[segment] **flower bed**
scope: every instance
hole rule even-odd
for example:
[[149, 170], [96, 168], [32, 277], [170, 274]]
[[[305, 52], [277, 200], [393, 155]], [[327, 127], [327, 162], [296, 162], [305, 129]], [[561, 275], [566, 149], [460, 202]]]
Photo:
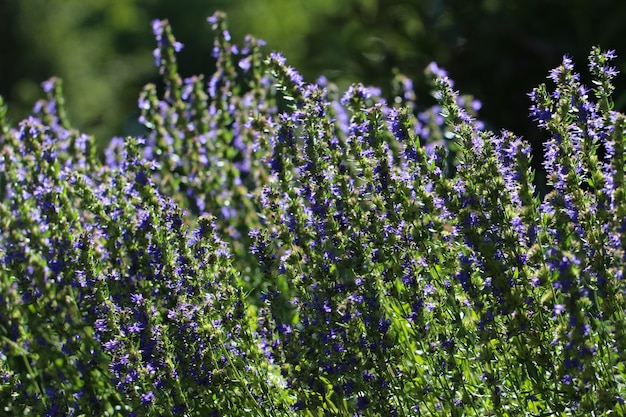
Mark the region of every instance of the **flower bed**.
[[385, 101], [377, 89], [355, 84], [342, 94], [324, 78], [310, 85], [277, 52], [264, 56], [261, 42], [249, 36], [240, 47], [232, 43], [222, 14], [208, 18], [217, 34], [215, 44], [216, 71], [208, 78], [179, 76], [175, 56], [182, 48], [165, 21], [154, 22], [156, 64], [163, 77], [164, 89], [148, 84], [140, 95], [141, 123], [149, 130], [145, 138], [113, 138], [101, 160], [92, 138], [73, 129], [65, 113], [60, 80], [52, 79], [43, 84], [47, 98], [37, 103], [31, 117], [12, 127], [0, 111], [0, 341], [0, 404], [5, 415], [82, 415], [349, 416], [624, 415], [626, 331], [624, 317], [625, 184], [624, 169], [625, 116], [612, 110], [613, 53], [593, 48], [589, 58], [591, 89], [585, 86], [567, 57], [531, 95], [531, 117], [549, 134], [543, 163], [551, 192], [541, 197], [536, 190], [530, 145], [510, 132], [490, 132], [475, 118], [480, 103], [453, 90], [453, 82], [434, 63], [427, 71], [438, 105], [424, 110], [416, 101], [408, 78], [397, 76], [397, 96]]

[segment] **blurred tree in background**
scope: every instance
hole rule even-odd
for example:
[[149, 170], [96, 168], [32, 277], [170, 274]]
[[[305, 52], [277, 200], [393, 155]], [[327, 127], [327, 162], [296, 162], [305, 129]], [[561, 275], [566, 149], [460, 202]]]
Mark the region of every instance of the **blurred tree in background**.
[[70, 115], [75, 125], [94, 135], [103, 143], [115, 135], [138, 133], [139, 125], [135, 122], [139, 114], [136, 103], [141, 88], [145, 83], [157, 80], [158, 74], [152, 55], [155, 43], [151, 28], [151, 19], [170, 17], [180, 36], [195, 54], [185, 54], [187, 61], [193, 60], [194, 71], [201, 72], [209, 69], [212, 40], [205, 18], [215, 10], [207, 1], [187, 0], [181, 3], [175, 2], [147, 0], [130, 1], [124, 0], [0, 0], [0, 34], [4, 40], [0, 52], [0, 94], [9, 100], [11, 118], [18, 121], [27, 114], [41, 94], [40, 83], [54, 75], [62, 77]]
[[[160, 0], [0, 0], [0, 94], [9, 101], [12, 120], [23, 118], [40, 95], [39, 83], [53, 75], [63, 78], [70, 114], [75, 124], [104, 142], [112, 136], [138, 133], [136, 103], [139, 92], [144, 83], [158, 81], [158, 72], [153, 66], [152, 50], [155, 46], [149, 23], [156, 18], [169, 18], [176, 36], [185, 46], [180, 56], [181, 72], [186, 75], [211, 72], [212, 35], [205, 19], [217, 9], [227, 12], [233, 37], [237, 42], [249, 33], [267, 41], [267, 50], [282, 50], [289, 62], [311, 82], [321, 74], [343, 87], [357, 81], [379, 86], [388, 92], [394, 68], [415, 79], [418, 96], [426, 106], [432, 102], [422, 78], [423, 69], [432, 61], [447, 69], [461, 92], [472, 94], [484, 103], [480, 117], [493, 129], [506, 128], [531, 140], [537, 150], [541, 135], [526, 116], [529, 103], [526, 93], [544, 79], [549, 69], [559, 65], [563, 54], [569, 54], [578, 64], [578, 71], [585, 73], [586, 58], [593, 45], [617, 50], [618, 57], [626, 56], [626, 46], [620, 42], [626, 36], [626, 3], [611, 0], [397, 0], [183, 0], [176, 2]], [[626, 95], [616, 96], [616, 109], [625, 110]], [[621, 76], [617, 91], [623, 91], [625, 76]], [[618, 67], [624, 73], [626, 60], [619, 60]]]

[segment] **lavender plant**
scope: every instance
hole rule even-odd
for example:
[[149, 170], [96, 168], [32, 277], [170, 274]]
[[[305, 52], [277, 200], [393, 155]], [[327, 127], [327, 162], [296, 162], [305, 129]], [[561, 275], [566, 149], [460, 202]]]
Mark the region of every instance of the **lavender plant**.
[[65, 128], [57, 81], [44, 84], [50, 98], [36, 107], [42, 113], [22, 122], [15, 130], [3, 125], [1, 162], [7, 185], [2, 203], [0, 328], [2, 341], [0, 402], [6, 415], [45, 415], [49, 416], [88, 415], [250, 415], [279, 415], [281, 408], [270, 388], [267, 365], [252, 338], [245, 297], [238, 285], [228, 246], [216, 234], [212, 216], [200, 216], [193, 231], [184, 225], [181, 209], [157, 189], [151, 177], [154, 167], [139, 156], [140, 139], [126, 138], [118, 167], [109, 168], [94, 160], [92, 139]]
[[164, 79], [163, 92], [149, 84], [140, 95], [141, 122], [150, 130], [145, 138], [113, 139], [103, 162], [97, 158], [92, 138], [72, 129], [64, 108], [60, 80], [43, 83], [47, 98], [36, 104], [32, 117], [10, 127], [0, 102], [0, 404], [5, 415], [155, 415], [459, 416], [626, 415], [624, 297], [624, 151], [626, 116], [612, 110], [613, 52], [593, 48], [589, 58], [592, 88], [586, 87], [569, 58], [549, 74], [550, 86], [543, 84], [531, 92], [531, 117], [548, 133], [544, 164], [551, 191], [543, 198], [535, 191], [530, 145], [510, 132], [490, 132], [476, 118], [477, 102], [454, 91], [452, 81], [434, 64], [427, 69], [438, 105], [425, 109], [419, 106], [407, 77], [396, 76], [397, 97], [387, 102], [377, 89], [356, 84], [342, 94], [325, 78], [310, 85], [276, 52], [264, 58], [261, 42], [248, 37], [241, 48], [232, 43], [222, 14], [208, 18], [217, 33], [215, 45], [216, 71], [206, 82], [202, 76], [183, 78], [176, 68], [176, 53], [182, 49], [165, 21], [154, 21], [156, 63]]
[[[260, 149], [260, 131], [278, 122], [278, 109], [284, 107], [293, 99], [287, 94], [277, 94], [275, 82], [261, 50], [264, 42], [247, 35], [241, 47], [232, 41], [223, 13], [217, 12], [207, 20], [216, 34], [212, 56], [216, 61], [216, 71], [208, 77], [200, 76], [182, 77], [178, 72], [176, 56], [184, 47], [176, 40], [167, 21], [153, 21], [153, 29], [158, 47], [154, 50], [155, 62], [163, 79], [164, 89], [160, 98], [155, 84], [146, 85], [139, 98], [140, 122], [150, 131], [141, 146], [145, 159], [156, 164], [153, 178], [161, 190], [174, 198], [177, 203], [191, 212], [188, 221], [204, 213], [214, 213], [219, 233], [228, 241], [235, 256], [235, 264], [243, 274], [242, 285], [254, 293], [265, 286], [249, 252], [249, 230], [260, 225], [258, 205], [251, 197], [255, 190], [260, 190], [267, 181], [269, 170], [262, 162], [265, 149]], [[454, 145], [435, 105], [419, 113], [420, 136], [427, 145], [442, 144], [454, 152]], [[411, 81], [398, 73], [395, 83], [398, 94], [397, 104], [417, 109]], [[339, 102], [337, 87], [320, 78], [319, 83], [332, 90], [334, 106], [341, 120], [347, 117]], [[107, 165], [116, 166], [116, 149], [122, 141], [113, 140], [107, 151]], [[479, 105], [471, 96], [461, 96], [458, 101], [473, 114]], [[431, 80], [442, 71], [433, 65], [428, 73]], [[293, 69], [288, 72], [297, 80], [302, 77]]]
[[[486, 132], [460, 105], [451, 81], [442, 73], [437, 82], [441, 111], [458, 150], [452, 177], [448, 150], [440, 146], [430, 155], [421, 146], [416, 120], [408, 108], [391, 108], [371, 90], [356, 84], [345, 94], [341, 103], [350, 115], [349, 125], [335, 123], [336, 108], [322, 86], [303, 83], [278, 54], [270, 56], [270, 64], [284, 92], [294, 104], [266, 136], [272, 177], [259, 196], [269, 226], [253, 232], [254, 249], [272, 286], [265, 296], [260, 325], [268, 356], [281, 365], [289, 387], [297, 393], [296, 409], [341, 415], [573, 415], [623, 413], [623, 299], [620, 207], [623, 163], [624, 116], [611, 111], [610, 94], [615, 70], [607, 65], [613, 54], [594, 49], [589, 59], [594, 89], [583, 87], [568, 58], [549, 76], [557, 85], [552, 93], [544, 84], [532, 92], [532, 116], [550, 132], [545, 164], [553, 191], [541, 202], [533, 187], [530, 146], [509, 132]], [[602, 145], [606, 152], [601, 161], [598, 150]]]
[[[252, 291], [259, 284], [253, 262], [248, 253], [248, 229], [259, 224], [256, 208], [248, 193], [264, 182], [267, 174], [254, 154], [255, 137], [250, 125], [250, 116], [274, 118], [277, 106], [271, 82], [265, 69], [265, 63], [260, 49], [265, 43], [248, 35], [241, 47], [233, 43], [222, 13], [218, 12], [208, 20], [216, 34], [212, 56], [216, 61], [216, 70], [206, 81], [202, 75], [184, 78], [178, 73], [176, 55], [184, 46], [174, 38], [167, 21], [155, 21], [152, 26], [157, 42], [154, 56], [165, 86], [161, 98], [154, 84], [147, 85], [140, 95], [139, 106], [142, 113], [139, 121], [150, 131], [141, 147], [145, 158], [158, 166], [153, 177], [161, 190], [171, 196], [182, 207], [187, 209], [195, 216], [210, 213], [214, 214], [219, 234], [229, 241], [238, 269], [243, 272], [242, 284]], [[111, 144], [109, 165], [115, 163], [115, 143]]]

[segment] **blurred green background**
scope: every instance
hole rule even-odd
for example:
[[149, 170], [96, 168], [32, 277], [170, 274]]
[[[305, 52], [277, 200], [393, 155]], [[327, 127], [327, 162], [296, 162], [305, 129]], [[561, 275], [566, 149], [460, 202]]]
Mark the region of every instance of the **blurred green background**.
[[[558, 65], [565, 52], [573, 57], [585, 79], [586, 58], [593, 44], [617, 50], [618, 57], [626, 56], [626, 24], [626, 2], [605, 0], [237, 0], [0, 0], [0, 94], [9, 102], [11, 119], [15, 122], [26, 116], [41, 93], [39, 83], [55, 74], [63, 79], [71, 119], [78, 128], [95, 136], [103, 145], [110, 137], [140, 133], [136, 105], [139, 91], [146, 82], [158, 82], [158, 71], [153, 65], [152, 51], [155, 45], [149, 22], [157, 18], [169, 18], [177, 39], [186, 45], [179, 57], [182, 76], [212, 72], [212, 34], [205, 18], [218, 9], [227, 12], [232, 36], [238, 42], [248, 33], [267, 41], [267, 51], [281, 50], [292, 65], [310, 82], [323, 74], [343, 87], [357, 81], [379, 86], [388, 92], [394, 68], [414, 79], [419, 99], [425, 106], [432, 103], [422, 76], [424, 68], [433, 60], [447, 69], [461, 92], [471, 94], [483, 102], [481, 117], [493, 129], [507, 128], [531, 140], [536, 148], [542, 137], [527, 116], [529, 103], [526, 93], [545, 79], [549, 69]], [[623, 75], [618, 83], [616, 109], [623, 110], [626, 103]], [[620, 60], [616, 64], [622, 72], [626, 61]]]

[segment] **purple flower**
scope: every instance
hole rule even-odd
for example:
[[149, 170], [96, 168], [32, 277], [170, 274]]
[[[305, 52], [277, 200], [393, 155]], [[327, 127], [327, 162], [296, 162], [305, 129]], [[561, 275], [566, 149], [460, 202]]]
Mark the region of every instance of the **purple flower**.
[[56, 79], [53, 78], [46, 81], [42, 82], [41, 86], [46, 93], [52, 93], [54, 89], [56, 83]]
[[153, 50], [153, 54], [155, 61], [155, 66], [159, 67], [160, 69], [161, 65], [161, 50], [160, 48], [156, 48]]
[[141, 395], [141, 401], [142, 405], [146, 406], [150, 405], [154, 402], [155, 396], [153, 392], [151, 391], [148, 392]]
[[555, 84], [559, 84], [559, 81], [565, 81], [565, 75], [571, 75], [574, 80], [579, 80], [579, 74], [571, 74], [574, 68], [572, 59], [565, 54], [563, 57], [561, 66], [551, 70], [548, 78], [550, 78]]
[[570, 385], [572, 382], [572, 378], [568, 373], [561, 378], [561, 382], [566, 385]]
[[278, 65], [283, 66], [285, 65], [286, 61], [286, 60], [280, 52], [274, 52], [270, 53], [270, 60], [275, 61]]
[[207, 18], [207, 22], [211, 25], [217, 25], [217, 24], [219, 21], [219, 17], [218, 13], [215, 13], [215, 14]]
[[165, 22], [158, 19], [156, 19], [152, 21], [152, 30], [155, 37], [159, 40], [161, 39], [163, 32], [164, 24]]
[[239, 60], [238, 65], [244, 72], [246, 72], [250, 69], [251, 65], [251, 61], [249, 57]]
[[[427, 72], [433, 74], [435, 77], [446, 78], [448, 77], [448, 74], [444, 69], [440, 68], [436, 62], [432, 62], [428, 65], [427, 70]], [[453, 84], [451, 80], [450, 81], [450, 85], [453, 86]]]
[[370, 402], [369, 398], [366, 396], [359, 396], [358, 398], [357, 396], [356, 407], [357, 411], [361, 411], [365, 410], [369, 406]]
[[562, 314], [565, 310], [565, 306], [562, 304], [555, 304], [553, 310], [553, 318], [557, 316]]

